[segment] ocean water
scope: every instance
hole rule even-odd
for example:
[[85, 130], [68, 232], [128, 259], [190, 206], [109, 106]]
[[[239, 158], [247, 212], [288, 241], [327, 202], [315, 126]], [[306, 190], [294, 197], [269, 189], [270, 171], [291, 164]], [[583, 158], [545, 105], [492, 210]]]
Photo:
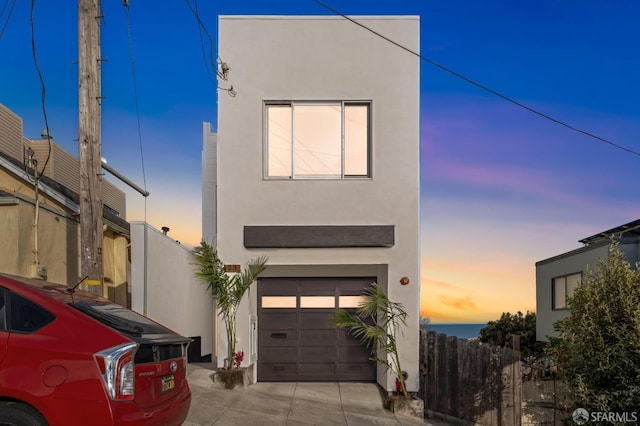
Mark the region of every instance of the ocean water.
[[488, 323], [466, 323], [444, 324], [437, 323], [435, 324], [431, 323], [426, 325], [427, 331], [433, 331], [439, 334], [445, 334], [448, 336], [454, 336], [463, 339], [475, 338], [480, 336], [480, 330], [485, 327]]

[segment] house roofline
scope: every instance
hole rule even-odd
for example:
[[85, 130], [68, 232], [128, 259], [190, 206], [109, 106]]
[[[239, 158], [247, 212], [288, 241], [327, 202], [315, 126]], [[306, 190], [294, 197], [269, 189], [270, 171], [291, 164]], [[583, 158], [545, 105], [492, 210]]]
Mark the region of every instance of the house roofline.
[[[45, 179], [41, 179], [40, 184], [40, 190], [47, 195], [71, 210], [79, 212], [79, 204], [70, 199], [68, 196], [51, 187]], [[30, 182], [29, 177], [26, 171], [17, 165], [11, 157], [0, 151], [0, 165], [19, 178], [26, 182]]]
[[[335, 15], [219, 15], [218, 19], [242, 20], [246, 19], [247, 20], [344, 20], [343, 16]], [[347, 15], [350, 19], [359, 20], [419, 20], [421, 16], [417, 15]]]
[[[535, 265], [536, 267], [562, 259], [566, 258], [588, 251], [605, 246], [610, 245], [612, 239], [603, 239], [576, 249], [563, 253], [559, 255], [536, 262]], [[624, 237], [615, 239], [619, 243], [623, 245], [630, 244], [636, 244], [640, 239], [639, 237]]]
[[[79, 196], [73, 191], [56, 181], [46, 176], [42, 176], [39, 182], [39, 190], [43, 193], [52, 198], [70, 210], [76, 215], [80, 215]], [[111, 212], [111, 209], [103, 205], [103, 217], [106, 221], [107, 226], [115, 232], [126, 235], [130, 235], [130, 230], [129, 223], [124, 219]], [[29, 176], [26, 171], [20, 166], [20, 162], [4, 152], [0, 151], [0, 167], [4, 168], [22, 180], [30, 183]], [[30, 201], [24, 198], [23, 201]]]
[[631, 236], [638, 237], [640, 236], [640, 219], [609, 229], [578, 241], [586, 245], [590, 245], [601, 240], [609, 240], [613, 236], [619, 234], [623, 237], [627, 237]]
[[575, 255], [591, 249], [607, 245], [613, 240], [620, 242], [622, 244], [628, 244], [640, 241], [640, 219], [627, 223], [593, 235], [578, 241], [585, 246], [547, 259], [538, 261], [535, 265], [537, 266], [557, 260]]

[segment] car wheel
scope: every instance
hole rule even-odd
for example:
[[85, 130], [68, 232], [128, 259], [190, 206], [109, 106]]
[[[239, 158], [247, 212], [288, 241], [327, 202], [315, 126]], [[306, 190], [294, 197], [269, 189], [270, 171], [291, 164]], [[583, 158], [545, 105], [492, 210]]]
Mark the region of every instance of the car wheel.
[[27, 404], [19, 403], [11, 401], [0, 402], [0, 426], [46, 426], [48, 425], [46, 421], [39, 412]]

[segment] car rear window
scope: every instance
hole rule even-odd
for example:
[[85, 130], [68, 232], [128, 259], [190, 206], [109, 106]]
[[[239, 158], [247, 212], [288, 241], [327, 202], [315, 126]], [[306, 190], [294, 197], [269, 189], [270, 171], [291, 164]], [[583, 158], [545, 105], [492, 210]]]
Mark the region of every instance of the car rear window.
[[141, 344], [155, 344], [159, 343], [164, 344], [191, 342], [191, 339], [182, 336], [138, 313], [119, 305], [108, 302], [104, 302], [95, 300], [84, 300], [73, 303], [69, 303], [69, 305], [103, 323], [125, 334]]
[[10, 308], [10, 312], [9, 331], [29, 333], [34, 332], [50, 323], [55, 319], [54, 315], [38, 305], [25, 298], [14, 293], [11, 293], [9, 298]]
[[130, 336], [153, 335], [162, 334], [160, 335], [172, 334], [169, 330], [144, 316], [121, 306], [112, 303], [89, 300], [83, 300], [69, 305], [109, 326]]

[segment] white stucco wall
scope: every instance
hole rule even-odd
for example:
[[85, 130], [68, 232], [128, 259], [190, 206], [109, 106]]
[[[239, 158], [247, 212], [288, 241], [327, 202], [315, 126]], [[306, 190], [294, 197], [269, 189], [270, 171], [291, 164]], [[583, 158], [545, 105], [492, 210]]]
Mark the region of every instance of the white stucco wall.
[[194, 277], [195, 267], [189, 250], [171, 238], [144, 222], [131, 222], [131, 269], [132, 309], [162, 324], [180, 334], [189, 337], [201, 336], [201, 357], [213, 353], [213, 300], [206, 292], [206, 286]]
[[217, 134], [212, 132], [210, 123], [204, 122], [203, 127], [202, 173], [202, 215], [203, 219], [202, 228], [202, 237], [206, 242], [211, 243], [216, 241], [217, 229], [216, 231], [217, 221], [216, 201], [217, 173]]
[[[271, 274], [282, 275], [291, 267], [300, 276], [315, 274], [319, 276], [358, 274], [375, 269], [391, 300], [403, 303], [410, 316], [399, 346], [404, 369], [409, 373], [408, 389], [412, 392], [418, 390], [419, 296], [419, 58], [339, 17], [228, 17], [219, 18], [219, 55], [231, 68], [228, 81], [219, 81], [221, 87], [233, 86], [238, 96], [232, 97], [220, 90], [217, 147], [217, 244], [224, 263], [242, 264], [260, 254], [268, 255]], [[372, 178], [347, 180], [263, 180], [263, 122], [264, 102], [273, 100], [363, 100], [371, 102]], [[248, 250], [243, 245], [243, 229], [244, 225], [395, 225], [395, 245], [390, 248], [289, 249]], [[358, 17], [357, 20], [415, 51], [419, 51], [419, 17]], [[238, 315], [239, 344], [249, 339], [249, 319], [257, 310], [256, 292], [252, 290], [251, 297], [244, 300]], [[395, 378], [384, 375], [380, 368], [379, 382], [388, 389], [393, 389]], [[398, 280], [406, 275], [412, 281], [408, 286], [401, 286]], [[227, 344], [224, 340], [218, 343], [222, 354]], [[357, 265], [371, 265], [363, 269]]]

